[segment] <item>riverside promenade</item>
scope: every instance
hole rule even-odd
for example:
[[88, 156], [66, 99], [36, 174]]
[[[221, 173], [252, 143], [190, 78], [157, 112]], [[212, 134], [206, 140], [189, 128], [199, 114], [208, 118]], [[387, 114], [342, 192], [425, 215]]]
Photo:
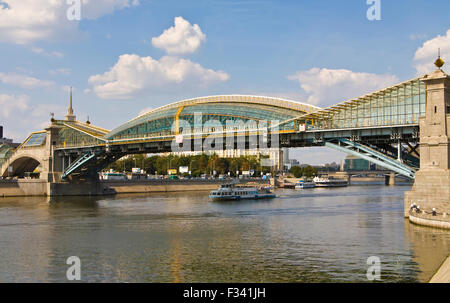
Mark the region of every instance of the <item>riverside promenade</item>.
[[431, 278], [430, 283], [450, 283], [450, 254], [448, 258], [447, 258], [439, 269], [433, 277]]

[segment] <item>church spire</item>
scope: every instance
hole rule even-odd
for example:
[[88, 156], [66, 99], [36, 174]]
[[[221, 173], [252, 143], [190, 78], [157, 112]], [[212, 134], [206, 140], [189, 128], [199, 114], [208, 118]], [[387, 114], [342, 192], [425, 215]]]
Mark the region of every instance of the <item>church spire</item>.
[[69, 121], [75, 121], [76, 119], [76, 115], [75, 117], [72, 105], [72, 87], [70, 87], [70, 97], [69, 106], [67, 111], [66, 120]]

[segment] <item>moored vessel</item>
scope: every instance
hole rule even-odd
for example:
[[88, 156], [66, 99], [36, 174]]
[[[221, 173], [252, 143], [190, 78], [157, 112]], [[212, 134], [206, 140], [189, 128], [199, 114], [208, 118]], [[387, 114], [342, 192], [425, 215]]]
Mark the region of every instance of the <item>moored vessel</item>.
[[331, 178], [329, 179], [327, 178], [315, 177], [313, 180], [317, 188], [318, 187], [345, 187], [349, 185], [348, 181], [344, 179], [335, 179]]
[[301, 180], [295, 185], [295, 189], [303, 189], [314, 188], [316, 187], [316, 183], [314, 182], [310, 182], [302, 180]]
[[238, 186], [234, 184], [222, 184], [218, 189], [210, 192], [209, 198], [215, 200], [230, 200], [253, 199], [262, 199], [275, 198], [276, 196], [270, 189], [265, 187], [243, 186]]

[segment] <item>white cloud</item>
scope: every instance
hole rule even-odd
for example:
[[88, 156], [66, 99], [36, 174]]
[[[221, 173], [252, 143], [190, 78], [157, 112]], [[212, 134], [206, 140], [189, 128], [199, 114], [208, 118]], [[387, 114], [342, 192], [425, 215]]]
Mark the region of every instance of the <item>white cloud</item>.
[[44, 49], [37, 47], [33, 47], [32, 46], [31, 51], [37, 54], [43, 54], [45, 52]]
[[369, 93], [389, 86], [399, 82], [397, 77], [389, 74], [383, 75], [355, 72], [343, 69], [325, 69], [313, 68], [307, 71], [301, 71], [287, 78], [291, 80], [298, 81], [301, 87], [308, 95], [307, 103], [318, 105], [324, 107]]
[[205, 69], [199, 64], [186, 59], [168, 56], [162, 57], [159, 61], [149, 57], [143, 57], [133, 54], [125, 54], [120, 56], [117, 63], [108, 71], [103, 74], [94, 75], [89, 78], [89, 82], [93, 87], [94, 92], [101, 98], [106, 99], [127, 99], [144, 90], [176, 89], [182, 87], [186, 88], [205, 87], [212, 83], [228, 81], [229, 75], [222, 71], [215, 71], [211, 69]]
[[64, 54], [60, 52], [57, 51], [53, 51], [49, 54], [52, 56], [59, 58], [63, 58], [64, 56]]
[[49, 70], [49, 74], [53, 75], [54, 76], [58, 75], [62, 75], [66, 76], [71, 74], [71, 69], [66, 68], [63, 68], [59, 69]]
[[166, 30], [158, 37], [152, 38], [152, 45], [158, 48], [163, 49], [169, 54], [174, 55], [178, 55], [194, 53], [201, 45], [206, 39], [205, 35], [197, 24], [192, 25], [187, 21], [181, 17], [176, 17], [174, 21], [175, 25]]
[[119, 10], [130, 7], [134, 6], [138, 6], [140, 4], [139, 0], [82, 0], [82, 13], [81, 17], [89, 19], [96, 19], [105, 15], [110, 14], [114, 12], [114, 10]]
[[[56, 113], [56, 117], [60, 117], [64, 116], [66, 110], [64, 106], [56, 104], [32, 104], [32, 101], [30, 97], [26, 95], [12, 95], [0, 94], [0, 120], [5, 129], [5, 137], [14, 139], [17, 142], [22, 142], [31, 132], [44, 129], [46, 127], [50, 124], [50, 112]], [[20, 123], [18, 123], [18, 117], [20, 117]]]
[[23, 112], [28, 109], [29, 97], [25, 95], [12, 95], [0, 94], [0, 116], [5, 119], [10, 117], [11, 113], [18, 112], [18, 113]]
[[56, 51], [51, 51], [49, 52], [41, 48], [37, 47], [32, 47], [31, 50], [34, 53], [47, 56], [49, 57], [62, 58], [64, 57], [64, 54], [60, 52]]
[[[66, 0], [2, 0], [3, 6], [0, 4], [0, 41], [18, 44], [29, 44], [38, 41], [61, 38], [67, 37], [76, 33], [79, 22], [67, 20], [67, 11], [71, 5], [67, 4]], [[82, 0], [81, 15], [81, 19], [95, 19], [112, 12], [117, 9], [121, 9], [140, 4], [135, 0]], [[34, 51], [43, 53], [43, 49], [35, 48]], [[54, 55], [61, 55], [55, 51]]]
[[450, 28], [444, 36], [438, 35], [438, 36], [423, 43], [423, 45], [419, 48], [417, 50], [414, 57], [414, 65], [416, 69], [418, 75], [422, 76], [436, 70], [436, 68], [433, 64], [437, 58], [438, 50], [440, 47], [441, 51], [441, 56], [444, 61], [450, 60]]
[[427, 35], [425, 34], [410, 34], [409, 38], [411, 38], [409, 39], [413, 41], [418, 40], [423, 40], [427, 38]]
[[0, 73], [0, 81], [6, 84], [14, 85], [23, 88], [27, 89], [38, 88], [43, 88], [53, 86], [54, 84], [53, 82], [45, 80], [41, 80], [36, 78], [24, 75], [22, 75], [14, 73]]

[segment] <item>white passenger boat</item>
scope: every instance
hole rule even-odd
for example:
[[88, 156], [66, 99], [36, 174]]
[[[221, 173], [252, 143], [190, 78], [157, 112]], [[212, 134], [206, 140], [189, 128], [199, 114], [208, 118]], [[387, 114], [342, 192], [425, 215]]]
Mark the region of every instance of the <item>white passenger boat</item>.
[[316, 185], [316, 187], [345, 187], [349, 185], [348, 181], [344, 179], [332, 179], [316, 177], [313, 180]]
[[314, 188], [316, 187], [316, 183], [314, 182], [309, 182], [307, 181], [301, 180], [296, 184], [295, 189], [303, 189]]
[[210, 192], [209, 198], [215, 200], [230, 200], [253, 199], [260, 199], [275, 198], [276, 195], [266, 188], [264, 188], [237, 186], [233, 184], [223, 184], [216, 190]]

